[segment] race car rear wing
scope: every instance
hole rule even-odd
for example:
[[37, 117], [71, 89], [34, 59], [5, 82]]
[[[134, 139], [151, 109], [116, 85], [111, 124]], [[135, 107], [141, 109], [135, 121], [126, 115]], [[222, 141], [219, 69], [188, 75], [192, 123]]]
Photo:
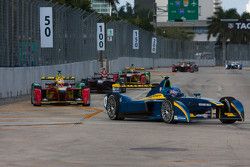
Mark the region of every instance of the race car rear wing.
[[[56, 80], [56, 77], [41, 77], [41, 80]], [[75, 80], [75, 77], [63, 77], [63, 80]]]
[[145, 68], [139, 67], [125, 67], [126, 70], [145, 70]]
[[154, 88], [158, 86], [160, 84], [123, 84], [115, 83], [117, 84], [113, 84], [112, 87], [115, 88]]

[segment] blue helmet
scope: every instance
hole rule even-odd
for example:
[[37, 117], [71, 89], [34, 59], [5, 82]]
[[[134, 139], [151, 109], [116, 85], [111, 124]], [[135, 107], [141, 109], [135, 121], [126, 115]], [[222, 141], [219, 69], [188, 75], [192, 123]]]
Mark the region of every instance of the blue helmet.
[[183, 96], [183, 94], [180, 89], [176, 87], [172, 87], [170, 90], [170, 94], [174, 97], [179, 97]]
[[179, 88], [175, 87], [166, 87], [162, 89], [162, 92], [165, 96], [178, 97], [176, 98], [181, 97], [184, 95]]

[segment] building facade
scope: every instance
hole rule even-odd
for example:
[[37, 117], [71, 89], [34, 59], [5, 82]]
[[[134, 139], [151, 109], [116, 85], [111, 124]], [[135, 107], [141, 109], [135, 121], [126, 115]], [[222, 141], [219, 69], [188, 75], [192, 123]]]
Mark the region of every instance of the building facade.
[[91, 6], [92, 10], [94, 10], [98, 13], [103, 14], [107, 14], [111, 15], [112, 11], [112, 7], [111, 4], [104, 0], [91, 0]]
[[[198, 0], [199, 4], [199, 19], [197, 20], [207, 20], [207, 18], [211, 17], [218, 8], [221, 7], [221, 0]], [[155, 1], [157, 5], [158, 10], [157, 11], [157, 22], [167, 22], [168, 20], [168, 0], [155, 0]], [[191, 3], [191, 0], [190, 1]]]
[[[198, 20], [189, 21], [183, 20], [182, 22], [168, 21], [168, 0], [156, 0], [157, 6], [157, 26], [160, 27], [181, 27], [186, 29], [195, 33], [194, 41], [205, 41], [207, 40], [208, 22], [210, 17], [213, 16], [214, 12], [216, 12], [221, 5], [221, 0], [198, 0]], [[210, 41], [214, 41], [217, 39], [215, 38], [211, 38]], [[192, 0], [186, 0], [187, 2], [192, 3]], [[175, 1], [179, 1], [181, 0], [177, 0]]]

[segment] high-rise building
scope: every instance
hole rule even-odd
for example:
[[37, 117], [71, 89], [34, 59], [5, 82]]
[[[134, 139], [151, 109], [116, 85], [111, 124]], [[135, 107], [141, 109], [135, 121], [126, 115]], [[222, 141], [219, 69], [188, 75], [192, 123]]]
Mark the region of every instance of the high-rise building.
[[[206, 19], [210, 17], [215, 13], [219, 7], [221, 7], [221, 0], [198, 0], [199, 5], [198, 8], [198, 20], [208, 20]], [[170, 0], [156, 0], [157, 5], [158, 9], [157, 16], [157, 22], [167, 22], [168, 20], [168, 1]], [[192, 3], [193, 0], [184, 0], [187, 1], [188, 3]], [[185, 1], [183, 0], [175, 0], [178, 1]]]
[[[198, 13], [198, 19], [192, 20], [181, 19], [169, 21], [168, 19], [169, 15], [168, 14], [169, 6], [168, 2], [170, 2], [170, 0], [156, 0], [157, 6], [157, 26], [160, 27], [181, 27], [186, 29], [187, 30], [194, 32], [195, 34], [194, 40], [197, 41], [206, 41], [207, 39], [208, 23], [209, 18], [217, 11], [220, 6], [221, 8], [221, 0], [198, 0], [198, 10], [197, 15]], [[171, 2], [177, 5], [183, 4], [185, 6], [191, 5], [196, 1], [194, 0], [171, 0]], [[184, 12], [184, 8], [183, 10], [179, 10], [181, 11]], [[188, 9], [187, 12], [191, 12]], [[212, 39], [210, 40], [216, 40], [214, 39], [216, 38]]]
[[104, 0], [91, 0], [91, 8], [97, 12], [98, 13], [103, 14], [107, 14], [111, 15], [112, 11], [112, 7], [110, 3]]

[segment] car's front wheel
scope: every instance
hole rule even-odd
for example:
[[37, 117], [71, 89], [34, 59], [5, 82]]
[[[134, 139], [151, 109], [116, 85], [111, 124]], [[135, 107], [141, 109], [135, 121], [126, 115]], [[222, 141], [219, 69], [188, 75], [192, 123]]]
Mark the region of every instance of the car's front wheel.
[[161, 112], [162, 118], [165, 123], [174, 123], [174, 113], [173, 106], [171, 102], [172, 101], [166, 100], [165, 99], [162, 103]]
[[119, 95], [117, 94], [110, 94], [112, 95], [108, 96], [107, 101], [107, 103], [106, 107], [107, 113], [110, 119], [113, 120], [123, 120], [124, 118], [121, 114], [120, 112], [119, 114]]

